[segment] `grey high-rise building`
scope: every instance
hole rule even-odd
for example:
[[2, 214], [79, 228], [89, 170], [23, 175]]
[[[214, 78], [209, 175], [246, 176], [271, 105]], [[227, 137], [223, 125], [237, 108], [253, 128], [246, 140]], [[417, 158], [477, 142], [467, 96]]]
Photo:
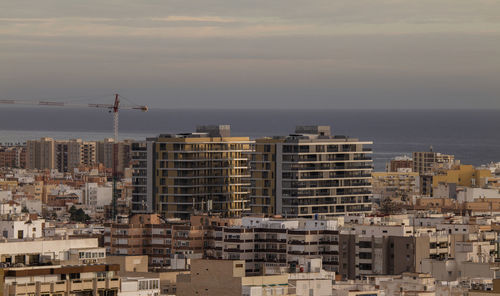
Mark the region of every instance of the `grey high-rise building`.
[[282, 215], [288, 217], [313, 217], [317, 215], [343, 215], [347, 213], [356, 213], [371, 212], [372, 194], [371, 180], [372, 166], [371, 149], [365, 146], [373, 143], [343, 136], [331, 136], [330, 126], [298, 126], [295, 133], [288, 136], [256, 139], [255, 152], [251, 161], [251, 208], [253, 213], [268, 215]]

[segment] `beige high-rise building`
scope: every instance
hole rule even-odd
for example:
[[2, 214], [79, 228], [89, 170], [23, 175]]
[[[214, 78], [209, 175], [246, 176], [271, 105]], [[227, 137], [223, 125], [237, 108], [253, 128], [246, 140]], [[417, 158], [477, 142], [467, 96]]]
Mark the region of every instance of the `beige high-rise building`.
[[107, 138], [105, 139], [97, 142], [97, 158], [98, 162], [103, 164], [104, 166], [108, 168], [112, 168], [113, 166], [113, 151], [114, 139], [112, 138]]
[[419, 174], [415, 172], [409, 172], [401, 171], [397, 172], [373, 172], [373, 195], [380, 200], [388, 198], [399, 201], [412, 201], [414, 197], [418, 196], [420, 192], [420, 181]]
[[248, 204], [249, 169], [248, 158], [252, 149], [249, 137], [230, 137], [230, 126], [202, 126], [197, 128], [197, 132], [172, 135], [161, 135], [154, 139], [149, 139], [147, 145], [135, 145], [136, 152], [133, 181], [134, 188], [133, 199], [133, 211], [137, 212], [154, 211], [168, 218], [178, 218], [187, 219], [192, 214], [198, 212], [205, 212], [218, 213], [226, 217], [237, 217], [249, 209]]
[[[101, 163], [107, 168], [113, 168], [113, 151], [115, 142], [113, 138], [108, 138], [103, 140], [96, 142], [97, 163]], [[117, 171], [119, 174], [123, 174], [126, 168], [130, 167], [131, 155], [131, 146], [133, 142], [132, 140], [126, 140], [118, 142], [117, 153], [118, 151], [117, 160]]]
[[442, 169], [451, 169], [455, 165], [459, 164], [460, 162], [455, 160], [454, 155], [449, 155], [438, 153], [433, 151], [431, 146], [430, 151], [426, 152], [413, 152], [413, 171], [419, 173], [420, 177], [420, 194], [424, 196], [432, 196], [433, 192], [432, 183], [433, 185], [433, 176], [437, 170]]
[[91, 166], [97, 164], [97, 159], [96, 142], [92, 141], [83, 141], [82, 143], [81, 141], [80, 156], [80, 164], [88, 166]]
[[331, 136], [329, 126], [298, 126], [295, 134], [285, 137], [263, 138], [255, 140], [255, 153], [251, 161], [252, 182], [251, 187], [251, 203], [252, 213], [268, 215], [282, 215], [286, 217], [312, 217], [316, 215], [344, 215], [348, 213], [359, 213], [371, 211], [372, 197], [371, 177], [372, 168], [371, 149], [364, 147], [373, 143], [342, 136]]
[[418, 173], [422, 175], [423, 174], [433, 174], [435, 170], [440, 169], [449, 169], [455, 164], [459, 164], [455, 160], [454, 155], [448, 155], [440, 153], [435, 152], [431, 151], [425, 152], [413, 152], [413, 171]]
[[54, 139], [45, 137], [38, 140], [27, 140], [26, 164], [27, 169], [55, 169], [55, 143]]
[[42, 138], [39, 140], [31, 140], [27, 141], [27, 149], [26, 156], [27, 168], [32, 169], [56, 169], [61, 172], [68, 172], [82, 165], [86, 165], [90, 166], [96, 164], [96, 143], [91, 141], [82, 141], [81, 139], [63, 140], [55, 140], [51, 138]]
[[81, 165], [91, 166], [96, 164], [96, 143], [94, 142], [83, 141], [80, 139], [74, 139], [70, 140], [66, 140], [56, 141], [56, 147], [55, 151], [56, 165], [57, 170], [61, 172], [69, 172]]

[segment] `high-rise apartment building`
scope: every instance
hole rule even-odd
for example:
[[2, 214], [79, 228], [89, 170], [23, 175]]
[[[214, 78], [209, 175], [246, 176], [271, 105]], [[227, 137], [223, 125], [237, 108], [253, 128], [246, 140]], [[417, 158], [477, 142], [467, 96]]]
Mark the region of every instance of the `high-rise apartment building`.
[[422, 174], [431, 174], [437, 169], [449, 169], [455, 164], [455, 160], [454, 155], [448, 155], [435, 152], [431, 150], [427, 152], [413, 152], [413, 171]]
[[331, 136], [330, 126], [298, 126], [295, 134], [284, 137], [265, 138], [257, 139], [255, 143], [255, 153], [252, 157], [251, 164], [251, 207], [253, 213], [268, 215], [278, 214], [287, 217], [313, 217], [317, 215], [343, 215], [347, 213], [366, 212], [371, 211], [371, 176], [372, 168], [371, 149], [364, 147], [372, 142], [339, 136]]
[[92, 141], [82, 141], [78, 144], [80, 144], [80, 161], [79, 165], [91, 166], [97, 164], [96, 142]]
[[63, 140], [55, 142], [55, 149], [56, 169], [61, 172], [69, 172], [81, 165], [91, 166], [96, 164], [96, 143], [94, 142], [83, 141], [80, 139], [74, 139], [70, 140]]
[[22, 145], [8, 145], [6, 146], [0, 146], [0, 167], [19, 168], [26, 168], [26, 146]]
[[433, 188], [432, 189], [433, 180], [433, 176], [437, 170], [442, 169], [451, 169], [454, 164], [459, 164], [459, 161], [455, 161], [454, 155], [449, 155], [438, 153], [433, 151], [431, 146], [430, 151], [426, 152], [413, 152], [413, 171], [420, 173], [420, 191], [421, 195], [428, 196], [432, 196]]
[[248, 137], [230, 137], [230, 126], [199, 126], [196, 133], [170, 134], [162, 135], [133, 146], [134, 175], [133, 180], [134, 187], [133, 204], [133, 212], [145, 212], [143, 205], [148, 205], [148, 197], [152, 204], [152, 210], [168, 218], [175, 218], [188, 219], [191, 214], [198, 212], [220, 213], [223, 217], [237, 217], [247, 210], [249, 178], [250, 176], [248, 160], [252, 143]]
[[113, 151], [114, 139], [112, 138], [107, 138], [105, 139], [97, 142], [96, 148], [97, 152], [97, 160], [98, 162], [103, 164], [104, 166], [108, 168], [112, 168], [113, 166]]
[[[97, 163], [101, 163], [107, 168], [113, 168], [113, 151], [115, 143], [114, 139], [108, 138], [103, 140], [96, 142]], [[119, 175], [123, 174], [125, 169], [129, 167], [131, 159], [131, 146], [133, 142], [132, 140], [119, 141], [117, 147], [117, 166], [116, 168]]]
[[39, 140], [31, 140], [27, 141], [26, 164], [27, 169], [55, 169], [55, 140], [51, 138], [42, 138]]
[[132, 174], [132, 183], [133, 187], [132, 194], [132, 207], [131, 211], [134, 213], [151, 213], [155, 211], [156, 207], [153, 199], [155, 195], [154, 192], [154, 175], [155, 173], [153, 160], [154, 158], [154, 138], [144, 140], [132, 143], [131, 148], [131, 164], [133, 169]]
[[81, 139], [63, 140], [55, 140], [51, 138], [42, 138], [39, 140], [28, 140], [26, 146], [26, 166], [30, 169], [56, 169], [61, 172], [68, 172], [82, 165], [91, 166], [97, 164], [96, 143], [91, 141], [82, 141]]
[[390, 160], [386, 165], [386, 171], [389, 172], [397, 172], [402, 171], [409, 172], [413, 171], [413, 167], [414, 167], [413, 163], [413, 159], [405, 155], [403, 156], [398, 156]]

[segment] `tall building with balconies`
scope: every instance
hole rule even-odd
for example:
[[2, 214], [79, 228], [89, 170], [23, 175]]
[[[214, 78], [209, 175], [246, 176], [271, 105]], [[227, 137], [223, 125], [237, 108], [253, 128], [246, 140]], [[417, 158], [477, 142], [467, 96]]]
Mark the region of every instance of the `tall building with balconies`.
[[[151, 197], [152, 204], [151, 208], [156, 212], [167, 218], [175, 218], [188, 219], [191, 214], [201, 212], [218, 213], [225, 217], [238, 217], [248, 210], [249, 165], [248, 159], [252, 149], [249, 137], [231, 137], [229, 126], [200, 126], [195, 133], [171, 134], [161, 135], [142, 144], [142, 159], [134, 159], [135, 163], [133, 167], [136, 175], [140, 172], [147, 178], [134, 177], [135, 194], [133, 210], [137, 212], [145, 210], [141, 208], [143, 201]], [[149, 175], [153, 177], [151, 181], [152, 187], [147, 187]], [[133, 151], [138, 151], [139, 146], [133, 145]], [[138, 198], [141, 193], [142, 199]]]
[[9, 145], [3, 146], [3, 144], [0, 148], [0, 167], [17, 168], [26, 168], [26, 147], [23, 145]]
[[50, 170], [55, 168], [55, 140], [51, 138], [42, 138], [39, 140], [31, 140], [27, 141], [26, 164], [27, 169], [48, 169]]
[[[106, 138], [106, 139], [96, 142], [96, 147], [97, 163], [102, 163], [105, 167], [110, 169], [113, 168], [114, 162], [114, 156], [115, 142], [113, 138]], [[117, 142], [116, 147], [117, 152], [116, 159], [117, 163], [116, 168], [118, 174], [121, 175], [124, 173], [125, 169], [130, 166], [131, 156], [131, 146], [133, 142], [132, 140], [124, 140]]]
[[373, 144], [369, 141], [361, 141], [343, 136], [331, 136], [330, 126], [298, 126], [295, 134], [284, 137], [265, 138], [257, 139], [255, 143], [255, 152], [252, 157], [251, 164], [251, 208], [253, 213], [268, 215], [282, 215], [286, 217], [313, 217], [317, 215], [343, 215], [347, 213], [358, 213], [371, 211], [372, 198], [371, 183], [372, 161], [371, 157], [372, 151], [364, 146]]
[[71, 140], [59, 140], [55, 142], [55, 161], [56, 169], [61, 172], [68, 172], [73, 170], [81, 165], [91, 166], [96, 164], [96, 142], [83, 141], [80, 139], [73, 139]]
[[55, 140], [51, 138], [42, 138], [39, 140], [28, 140], [26, 146], [26, 167], [30, 169], [56, 169], [61, 172], [68, 172], [82, 165], [90, 166], [96, 164], [96, 143], [91, 141], [82, 141], [81, 139], [63, 140]]
[[156, 205], [153, 199], [154, 195], [154, 176], [155, 172], [153, 158], [154, 160], [154, 138], [143, 141], [140, 141], [132, 143], [131, 148], [132, 180], [132, 184], [133, 188], [132, 193], [132, 207], [131, 211], [134, 213], [153, 213], [156, 209]]
[[424, 196], [432, 196], [433, 192], [433, 177], [436, 172], [441, 169], [451, 169], [454, 165], [458, 165], [460, 162], [455, 160], [454, 155], [449, 155], [438, 153], [433, 151], [431, 146], [430, 151], [424, 152], [413, 152], [413, 171], [419, 173], [420, 177], [420, 194]]

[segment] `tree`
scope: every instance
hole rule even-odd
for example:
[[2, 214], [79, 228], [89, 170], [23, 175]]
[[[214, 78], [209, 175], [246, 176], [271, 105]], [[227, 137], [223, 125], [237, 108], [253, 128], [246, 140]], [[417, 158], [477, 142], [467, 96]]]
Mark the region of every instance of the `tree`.
[[71, 221], [80, 222], [84, 222], [90, 220], [90, 216], [88, 216], [81, 208], [77, 210], [75, 206], [72, 206], [69, 211], [70, 215], [70, 219]]
[[29, 213], [29, 209], [25, 206], [23, 206], [21, 212], [24, 213]]
[[77, 210], [76, 208], [73, 204], [69, 210], [69, 212], [72, 216]]
[[380, 209], [379, 209], [382, 214], [390, 215], [393, 214], [400, 214], [403, 210], [403, 205], [402, 203], [398, 203], [393, 201], [389, 198], [386, 198], [382, 200], [380, 205]]

